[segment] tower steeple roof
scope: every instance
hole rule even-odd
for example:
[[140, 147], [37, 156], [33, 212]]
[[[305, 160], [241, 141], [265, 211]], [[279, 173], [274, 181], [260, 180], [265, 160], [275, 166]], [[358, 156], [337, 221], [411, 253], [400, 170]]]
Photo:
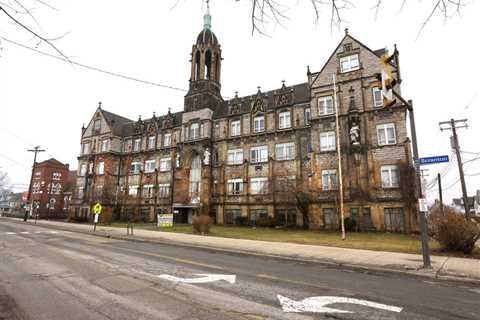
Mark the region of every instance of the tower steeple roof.
[[212, 18], [210, 12], [209, 4], [209, 0], [206, 1], [207, 7], [206, 13], [205, 13], [203, 18], [204, 22], [204, 30], [210, 30], [211, 28], [211, 20]]
[[207, 8], [206, 12], [203, 17], [204, 25], [203, 24], [203, 29], [199, 34], [197, 38], [197, 45], [211, 45], [213, 46], [218, 45], [218, 41], [215, 35], [211, 29], [211, 21], [212, 17], [210, 13], [209, 2], [209, 0], [206, 0]]

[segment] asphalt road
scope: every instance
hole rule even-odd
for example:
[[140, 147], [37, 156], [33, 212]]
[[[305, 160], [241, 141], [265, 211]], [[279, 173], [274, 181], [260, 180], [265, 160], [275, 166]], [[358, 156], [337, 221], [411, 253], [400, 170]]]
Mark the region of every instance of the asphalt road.
[[[431, 281], [396, 275], [371, 274], [337, 269], [312, 263], [304, 263], [254, 256], [229, 254], [215, 251], [110, 239], [10, 222], [0, 219], [0, 319], [36, 319], [40, 320], [75, 319], [203, 319], [207, 320], [226, 319], [470, 319], [480, 319], [480, 288], [466, 285]], [[211, 275], [236, 275], [219, 280]], [[369, 303], [375, 303], [383, 305], [365, 305]]]

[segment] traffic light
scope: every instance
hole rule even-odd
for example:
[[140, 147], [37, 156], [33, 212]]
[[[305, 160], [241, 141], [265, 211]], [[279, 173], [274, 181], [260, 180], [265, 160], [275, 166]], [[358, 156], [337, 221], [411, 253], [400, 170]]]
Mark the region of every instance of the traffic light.
[[381, 83], [383, 100], [384, 107], [389, 107], [395, 104], [396, 100], [393, 95], [393, 89], [397, 82], [393, 75], [392, 65], [389, 63], [394, 59], [394, 55], [383, 54], [380, 58], [379, 61], [381, 69], [381, 73], [377, 77]]

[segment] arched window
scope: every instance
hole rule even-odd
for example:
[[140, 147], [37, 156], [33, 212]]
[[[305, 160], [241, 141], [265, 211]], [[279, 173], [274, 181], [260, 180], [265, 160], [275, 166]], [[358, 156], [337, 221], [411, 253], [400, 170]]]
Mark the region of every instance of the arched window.
[[206, 54], [205, 55], [205, 73], [206, 79], [210, 79], [211, 77], [211, 72], [212, 58], [212, 54], [210, 50], [207, 50]]
[[200, 192], [201, 172], [201, 168], [202, 164], [201, 159], [199, 155], [198, 155], [193, 158], [191, 165], [190, 172], [190, 179], [189, 192], [192, 194], [197, 194]]
[[195, 54], [195, 72], [194, 70], [195, 79], [193, 80], [199, 80], [200, 78], [200, 52], [197, 50]]

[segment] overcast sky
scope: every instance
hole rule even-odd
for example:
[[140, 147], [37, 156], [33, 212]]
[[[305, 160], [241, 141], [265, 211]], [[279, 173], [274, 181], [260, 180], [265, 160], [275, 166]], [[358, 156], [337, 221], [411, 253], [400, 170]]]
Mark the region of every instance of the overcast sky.
[[[404, 97], [414, 101], [417, 125], [420, 156], [451, 154], [448, 132], [440, 132], [438, 122], [451, 119], [468, 118], [469, 128], [458, 131], [462, 149], [471, 153], [462, 154], [465, 161], [480, 156], [480, 92], [478, 76], [480, 72], [478, 33], [480, 29], [480, 2], [472, 1], [462, 11], [461, 17], [455, 16], [445, 22], [440, 15], [434, 16], [417, 40], [420, 24], [429, 14], [433, 1], [411, 1], [400, 11], [401, 0], [388, 2], [391, 7], [381, 9], [376, 20], [372, 1], [354, 1], [358, 7], [344, 12], [346, 23], [339, 28], [330, 29], [330, 12], [325, 6], [317, 24], [309, 1], [279, 1], [290, 4], [290, 9], [284, 13], [290, 18], [280, 26], [270, 23], [267, 27], [268, 37], [251, 33], [249, 1], [211, 0], [212, 27], [222, 46], [224, 60], [222, 66], [222, 95], [232, 97], [237, 90], [240, 96], [255, 93], [258, 85], [265, 91], [278, 88], [284, 79], [287, 85], [305, 82], [307, 66], [318, 72], [344, 35], [343, 28], [348, 27], [351, 35], [372, 49], [387, 47], [392, 51], [395, 42], [398, 46], [403, 77], [402, 90]], [[151, 117], [154, 110], [159, 115], [166, 113], [170, 106], [174, 112], [182, 110], [184, 93], [107, 75], [62, 62], [14, 45], [1, 40], [0, 61], [0, 170], [7, 171], [16, 191], [27, 190], [33, 154], [25, 151], [37, 144], [48, 150], [39, 156], [39, 161], [54, 157], [76, 169], [80, 145], [81, 126], [90, 120], [100, 100], [104, 109], [134, 119]], [[25, 15], [19, 17], [27, 24], [52, 38], [68, 33], [54, 42], [72, 61], [158, 83], [187, 89], [190, 72], [189, 55], [197, 34], [202, 30], [204, 7], [200, 0], [131, 1], [63, 1], [48, 1], [58, 10], [52, 10], [35, 3], [35, 12], [40, 29]], [[457, 165], [453, 162], [448, 165], [428, 165], [430, 181], [439, 171], [444, 173], [445, 200], [461, 196]], [[34, 47], [38, 44], [32, 37], [15, 26], [2, 15], [0, 19], [0, 36]], [[480, 175], [466, 177], [469, 195], [480, 189]], [[465, 164], [466, 175], [480, 174], [480, 159]], [[429, 190], [429, 200], [435, 199], [437, 191], [435, 183]], [[46, 44], [39, 44], [38, 49], [55, 54]]]

